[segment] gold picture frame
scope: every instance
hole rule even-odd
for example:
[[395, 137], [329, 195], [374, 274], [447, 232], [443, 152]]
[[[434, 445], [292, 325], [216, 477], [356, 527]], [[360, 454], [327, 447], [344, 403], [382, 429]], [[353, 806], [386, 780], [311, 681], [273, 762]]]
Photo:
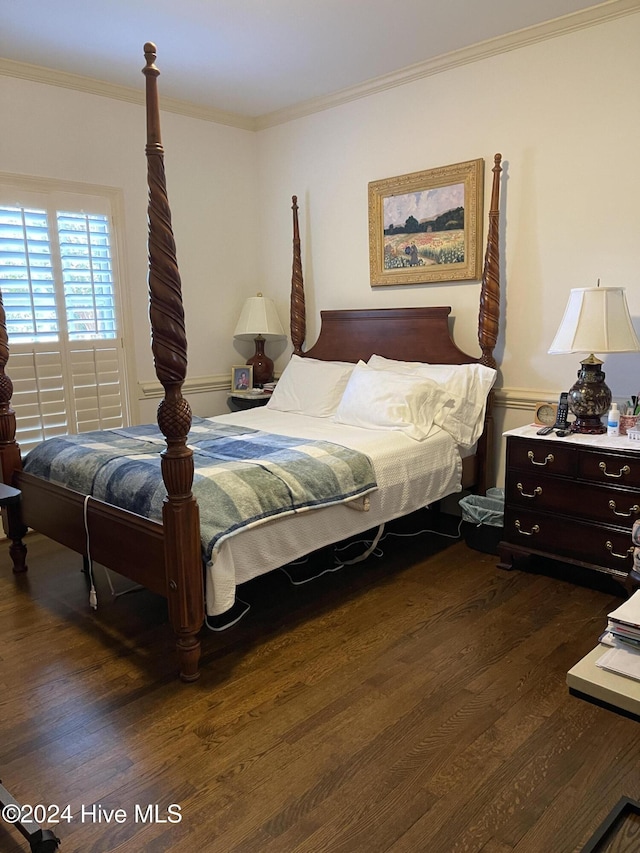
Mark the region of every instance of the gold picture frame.
[[484, 159], [477, 159], [373, 182], [368, 185], [370, 268], [371, 286], [417, 284], [465, 280], [477, 280], [481, 277]]
[[241, 393], [253, 390], [253, 366], [245, 364], [238, 366], [232, 366], [231, 371], [231, 391], [234, 393]]

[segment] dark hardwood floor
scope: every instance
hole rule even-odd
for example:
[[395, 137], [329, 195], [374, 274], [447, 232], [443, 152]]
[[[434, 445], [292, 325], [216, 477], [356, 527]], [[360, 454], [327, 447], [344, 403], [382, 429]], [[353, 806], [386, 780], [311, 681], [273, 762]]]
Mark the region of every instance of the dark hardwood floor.
[[[198, 851], [217, 853], [373, 853], [377, 851], [445, 853], [561, 853], [579, 850], [621, 796], [640, 798], [640, 727], [634, 722], [568, 695], [565, 671], [592, 648], [622, 592], [603, 577], [582, 586], [552, 564], [537, 564], [537, 570], [499, 571], [494, 557], [430, 535], [385, 540], [383, 556], [293, 588], [281, 572], [254, 582], [242, 591], [252, 608], [247, 618], [222, 636], [203, 630], [202, 678], [192, 686], [179, 683], [164, 601], [143, 590], [111, 600], [101, 575], [99, 611], [90, 611], [79, 558], [36, 535], [29, 537], [29, 574], [14, 578], [7, 555], [0, 560], [0, 779], [21, 803], [70, 806], [71, 821], [58, 824], [62, 853]], [[0, 851], [17, 853], [28, 848], [14, 828], [0, 822]]]

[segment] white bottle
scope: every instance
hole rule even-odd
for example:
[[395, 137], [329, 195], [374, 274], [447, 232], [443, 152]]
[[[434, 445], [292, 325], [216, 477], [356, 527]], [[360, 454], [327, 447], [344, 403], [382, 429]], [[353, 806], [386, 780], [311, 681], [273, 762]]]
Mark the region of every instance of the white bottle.
[[607, 416], [607, 436], [619, 436], [619, 422], [620, 416], [617, 403], [613, 402]]

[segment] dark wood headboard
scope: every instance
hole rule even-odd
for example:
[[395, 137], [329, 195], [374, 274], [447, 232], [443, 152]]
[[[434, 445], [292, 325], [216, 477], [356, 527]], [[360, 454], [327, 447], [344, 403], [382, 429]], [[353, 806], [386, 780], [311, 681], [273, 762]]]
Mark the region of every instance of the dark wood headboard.
[[329, 359], [356, 362], [360, 359], [366, 361], [373, 353], [389, 358], [407, 361], [418, 361], [430, 363], [459, 364], [477, 362], [478, 358], [471, 357], [457, 347], [450, 336], [448, 318], [451, 311], [450, 307], [424, 307], [386, 309], [321, 311], [321, 331], [316, 343], [303, 355], [325, 360]]

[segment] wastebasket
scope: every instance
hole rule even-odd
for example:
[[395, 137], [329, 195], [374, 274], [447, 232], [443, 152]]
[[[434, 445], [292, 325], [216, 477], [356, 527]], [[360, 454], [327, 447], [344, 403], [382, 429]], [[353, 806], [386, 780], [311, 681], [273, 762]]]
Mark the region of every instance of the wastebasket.
[[499, 543], [503, 537], [503, 528], [505, 493], [503, 488], [492, 488], [487, 491], [485, 496], [475, 495], [464, 496], [459, 502], [462, 516], [462, 530], [466, 543], [470, 548], [486, 553], [497, 555]]

